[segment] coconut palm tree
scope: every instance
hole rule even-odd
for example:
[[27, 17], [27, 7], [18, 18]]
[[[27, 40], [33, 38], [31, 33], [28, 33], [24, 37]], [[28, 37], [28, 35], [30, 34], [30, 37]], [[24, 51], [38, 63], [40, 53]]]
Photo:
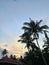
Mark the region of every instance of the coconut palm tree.
[[47, 25], [40, 26], [40, 23], [44, 20], [40, 20], [39, 22], [36, 21], [35, 23], [34, 21], [30, 19], [30, 20], [29, 24], [28, 22], [25, 22], [24, 25], [26, 25], [21, 28], [26, 32], [27, 32], [34, 37], [38, 39], [39, 37], [39, 33], [43, 33], [45, 31], [47, 31], [45, 30], [49, 28]]
[[[47, 25], [40, 26], [40, 23], [44, 20], [40, 20], [39, 22], [36, 21], [35, 23], [30, 17], [30, 22], [25, 22], [23, 27], [22, 28], [24, 31], [24, 35], [27, 31], [27, 34], [23, 36], [22, 34], [22, 40], [19, 40], [24, 42], [27, 43], [27, 47], [29, 48], [30, 46], [30, 42], [32, 45], [32, 43], [35, 39], [37, 43], [39, 49], [43, 59], [45, 63], [45, 65], [47, 65], [42, 53], [41, 52], [41, 51], [38, 41], [39, 37], [39, 33], [43, 33], [45, 31], [49, 28]], [[27, 35], [27, 39], [26, 37]], [[23, 39], [23, 37], [24, 37], [24, 38]], [[29, 38], [29, 39], [28, 40], [28, 38]], [[28, 43], [28, 41], [29, 41], [29, 42]]]
[[3, 58], [8, 52], [5, 48], [2, 52]]
[[33, 41], [37, 38], [33, 38], [32, 40], [32, 38], [28, 32], [25, 32], [20, 36], [21, 38], [22, 39], [17, 41], [20, 42], [21, 41], [22, 43], [26, 43], [26, 46], [24, 46], [28, 48], [28, 51], [30, 51], [30, 47], [33, 51], [33, 49], [37, 49], [38, 48]]
[[31, 44], [32, 43], [32, 39], [29, 34], [28, 32], [25, 32], [20, 36], [21, 38], [22, 39], [17, 41], [20, 42], [21, 40], [22, 43], [26, 43], [26, 46], [24, 47], [27, 47], [29, 52]]

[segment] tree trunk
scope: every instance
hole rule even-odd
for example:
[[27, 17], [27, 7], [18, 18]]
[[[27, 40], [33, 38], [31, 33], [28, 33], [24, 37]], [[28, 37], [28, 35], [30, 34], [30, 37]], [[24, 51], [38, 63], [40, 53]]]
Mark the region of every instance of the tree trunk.
[[38, 43], [38, 40], [36, 39], [37, 44], [41, 55], [45, 65], [47, 65], [47, 63], [44, 57], [42, 52], [41, 51], [40, 47]]

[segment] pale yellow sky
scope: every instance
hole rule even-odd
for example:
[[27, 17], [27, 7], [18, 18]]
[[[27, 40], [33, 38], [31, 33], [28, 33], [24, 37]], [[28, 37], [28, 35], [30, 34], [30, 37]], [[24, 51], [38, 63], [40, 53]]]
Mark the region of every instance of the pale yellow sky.
[[24, 44], [22, 44], [17, 42], [15, 43], [10, 46], [7, 45], [7, 42], [6, 44], [4, 43], [0, 44], [0, 48], [7, 49], [10, 54], [16, 55], [17, 58], [19, 58], [19, 57], [24, 55], [24, 52], [28, 51], [27, 50], [27, 48], [25, 48]]

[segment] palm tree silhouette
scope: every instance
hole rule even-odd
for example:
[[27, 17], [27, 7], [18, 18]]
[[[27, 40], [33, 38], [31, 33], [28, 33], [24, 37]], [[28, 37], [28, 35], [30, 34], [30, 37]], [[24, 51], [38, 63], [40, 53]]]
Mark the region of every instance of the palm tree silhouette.
[[[46, 65], [47, 65], [47, 64], [44, 57], [43, 58], [43, 53], [42, 55], [41, 51], [38, 41], [39, 37], [39, 33], [44, 33], [42, 32], [47, 31], [45, 30], [49, 28], [47, 25], [40, 26], [40, 23], [44, 20], [40, 20], [39, 22], [36, 21], [35, 23], [30, 17], [30, 22], [25, 22], [23, 27], [21, 28], [24, 30], [24, 34], [22, 34], [22, 36], [21, 40], [18, 40], [24, 42], [25, 42], [28, 48], [29, 48], [33, 41], [36, 40], [38, 47], [42, 56], [43, 60], [45, 64]], [[26, 33], [27, 33], [27, 34], [26, 35]]]
[[13, 55], [11, 53], [10, 58], [13, 59]]
[[20, 42], [21, 40], [22, 43], [26, 43], [26, 46], [24, 47], [27, 47], [29, 52], [31, 44], [32, 43], [32, 39], [29, 34], [28, 32], [25, 32], [20, 36], [21, 38], [22, 39], [17, 41]]
[[8, 52], [5, 48], [2, 52], [3, 58]]

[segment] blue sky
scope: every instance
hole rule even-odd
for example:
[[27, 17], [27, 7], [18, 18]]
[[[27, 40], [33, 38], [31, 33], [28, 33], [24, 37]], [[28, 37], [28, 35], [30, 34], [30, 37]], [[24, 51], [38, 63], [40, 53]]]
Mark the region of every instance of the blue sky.
[[18, 39], [19, 39], [19, 35], [21, 35], [23, 31], [22, 31], [21, 27], [22, 27], [24, 22], [29, 21], [29, 17], [33, 19], [34, 20], [38, 20], [43, 19], [44, 20], [44, 24], [45, 24], [49, 25], [49, 0], [0, 0], [0, 45], [2, 48], [2, 45], [6, 44], [10, 46], [11, 48], [11, 45], [16, 44]]

